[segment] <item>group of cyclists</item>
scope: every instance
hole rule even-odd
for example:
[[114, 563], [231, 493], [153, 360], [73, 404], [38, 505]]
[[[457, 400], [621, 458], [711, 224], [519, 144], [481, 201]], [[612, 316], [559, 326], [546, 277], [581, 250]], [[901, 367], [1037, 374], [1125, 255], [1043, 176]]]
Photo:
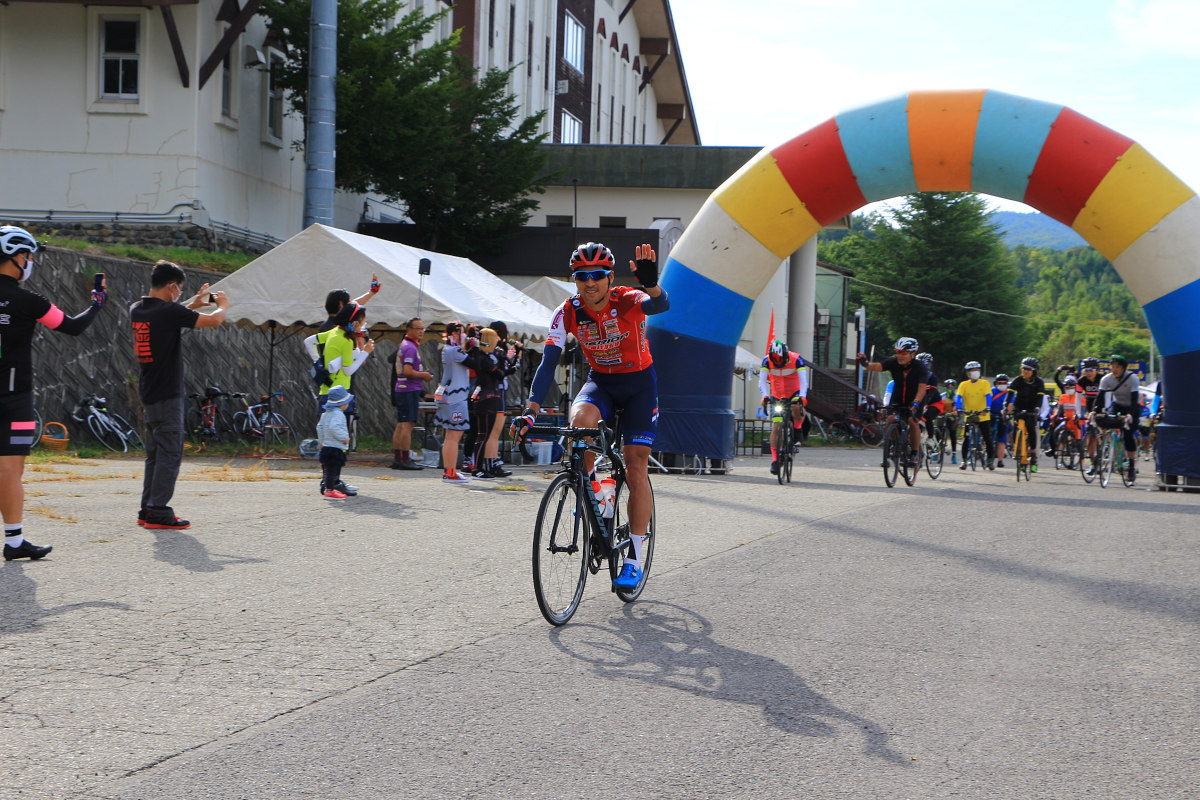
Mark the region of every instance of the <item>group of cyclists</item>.
[[[1100, 360], [1092, 356], [1081, 360], [1078, 376], [1073, 365], [1060, 365], [1053, 379], [1059, 390], [1057, 398], [1040, 375], [1040, 359], [1030, 356], [1021, 361], [1019, 374], [1014, 378], [1001, 372], [990, 382], [981, 376], [983, 366], [976, 360], [964, 364], [965, 381], [947, 380], [940, 384], [932, 369], [932, 355], [921, 352], [917, 339], [903, 336], [894, 343], [894, 356], [873, 363], [861, 352], [856, 357], [865, 370], [890, 373], [891, 379], [883, 399], [890, 421], [897, 419], [896, 409], [911, 407], [912, 413], [907, 415], [910, 447], [907, 466], [916, 466], [922, 428], [933, 432], [935, 419], [945, 414], [944, 431], [950, 442], [951, 463], [958, 462], [956, 438], [963, 418], [978, 426], [985, 448], [987, 469], [1003, 468], [1010, 432], [1018, 425], [1025, 426], [1030, 471], [1037, 472], [1040, 429], [1053, 430], [1060, 422], [1075, 440], [1081, 440], [1085, 423], [1104, 428], [1121, 428], [1128, 481], [1132, 482], [1137, 472], [1137, 429], [1142, 412], [1139, 376], [1128, 369], [1128, 360], [1118, 354], [1110, 357], [1108, 373], [1100, 374]], [[1086, 469], [1095, 473], [1095, 441], [1089, 442]], [[967, 468], [969, 442], [963, 434], [961, 471]], [[953, 413], [946, 414], [946, 395], [953, 395]], [[1048, 441], [1044, 453], [1055, 456], [1053, 444]]]

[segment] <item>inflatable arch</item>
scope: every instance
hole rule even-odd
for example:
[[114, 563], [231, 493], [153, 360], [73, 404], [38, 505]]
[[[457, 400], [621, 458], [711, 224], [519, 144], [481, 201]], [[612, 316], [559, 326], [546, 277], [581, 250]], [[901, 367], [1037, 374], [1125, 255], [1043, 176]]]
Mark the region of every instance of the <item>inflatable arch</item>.
[[838, 115], [778, 147], [763, 150], [713, 193], [670, 254], [661, 279], [673, 302], [670, 311], [650, 319], [650, 334], [660, 386], [660, 445], [666, 451], [732, 458], [733, 426], [728, 380], [736, 346], [756, 297], [786, 258], [823, 227], [869, 203], [923, 191], [973, 191], [1023, 202], [1071, 227], [1111, 261], [1144, 310], [1162, 356], [1166, 415], [1160, 435], [1160, 465], [1164, 474], [1200, 476], [1200, 199], [1137, 143], [1065, 107], [990, 90], [917, 92]]

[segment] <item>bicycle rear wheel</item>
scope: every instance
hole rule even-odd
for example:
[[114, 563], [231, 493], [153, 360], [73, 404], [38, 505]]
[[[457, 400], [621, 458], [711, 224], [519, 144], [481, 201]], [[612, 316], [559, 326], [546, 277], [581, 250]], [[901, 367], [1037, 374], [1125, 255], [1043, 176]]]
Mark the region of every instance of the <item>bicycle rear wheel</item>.
[[[1079, 461], [1081, 476], [1084, 481], [1089, 484], [1095, 481], [1099, 468], [1099, 461], [1098, 457], [1100, 446], [1098, 439], [1093, 429], [1089, 426], [1088, 431], [1081, 445]], [[1095, 455], [1087, 457], [1090, 449]]]
[[109, 421], [94, 411], [87, 416], [87, 425], [93, 436], [105, 447], [116, 452], [127, 452], [127, 445], [125, 439], [114, 429]]
[[264, 439], [264, 432], [258, 428], [247, 412], [243, 411], [239, 411], [234, 414], [233, 419], [233, 424], [235, 433], [244, 443], [253, 444], [260, 442]]
[[296, 447], [298, 444], [295, 431], [285, 417], [278, 413], [272, 412], [265, 427], [268, 441], [272, 444], [287, 448]]
[[185, 422], [185, 431], [189, 440], [195, 444], [199, 444], [206, 438], [202, 415], [199, 409], [195, 408], [190, 408], [187, 412]]
[[40, 442], [44, 427], [44, 420], [39, 410], [35, 408], [34, 411], [35, 417], [34, 421], [36, 426], [33, 433], [33, 442], [31, 446], [37, 446]]
[[883, 440], [883, 433], [878, 425], [872, 423], [862, 425], [861, 429], [860, 438], [863, 443], [872, 447], [879, 445]]
[[883, 458], [882, 465], [885, 483], [888, 488], [894, 487], [899, 469], [903, 443], [898, 426], [890, 423], [884, 431], [883, 440]]
[[[656, 515], [654, 507], [653, 488], [651, 484], [650, 488], [651, 516], [641, 555], [641, 577], [637, 586], [631, 590], [619, 590], [615, 592], [623, 602], [633, 602], [640, 596], [645, 587], [651, 567], [656, 537]], [[627, 538], [630, 532], [627, 485], [623, 479], [617, 482], [615, 497], [615, 509], [612, 521], [613, 541], [619, 542]], [[610, 556], [609, 570], [611, 579], [615, 579], [620, 570], [623, 559], [623, 551], [613, 551]]]
[[581, 600], [587, 577], [590, 542], [590, 533], [579, 493], [570, 473], [562, 473], [551, 481], [542, 498], [536, 519], [533, 539], [532, 568], [535, 596], [542, 615], [552, 625], [563, 625], [573, 616]]

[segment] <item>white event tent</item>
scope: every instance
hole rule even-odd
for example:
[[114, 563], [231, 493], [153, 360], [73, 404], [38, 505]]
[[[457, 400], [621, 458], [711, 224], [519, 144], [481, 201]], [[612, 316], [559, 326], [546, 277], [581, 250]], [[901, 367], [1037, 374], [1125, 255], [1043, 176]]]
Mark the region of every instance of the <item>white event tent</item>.
[[[419, 314], [428, 323], [459, 321], [485, 325], [494, 320], [504, 321], [511, 336], [544, 338], [552, 311], [468, 259], [441, 254], [315, 223], [211, 287], [211, 291], [225, 291], [230, 301], [227, 322], [273, 327], [315, 327], [325, 319], [324, 300], [331, 289], [346, 288], [353, 298], [367, 292], [373, 273], [378, 275], [383, 288], [367, 305], [367, 327], [381, 326], [399, 331], [407, 320]], [[430, 275], [419, 275], [419, 264], [422, 258], [431, 260]]]

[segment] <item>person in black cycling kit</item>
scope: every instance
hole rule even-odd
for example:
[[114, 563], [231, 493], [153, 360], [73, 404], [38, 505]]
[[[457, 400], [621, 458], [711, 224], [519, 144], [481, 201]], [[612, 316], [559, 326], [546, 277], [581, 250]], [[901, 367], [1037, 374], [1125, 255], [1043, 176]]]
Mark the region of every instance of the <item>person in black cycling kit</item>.
[[1008, 388], [1011, 393], [1007, 409], [1013, 416], [1014, 425], [1019, 419], [1024, 419], [1029, 440], [1026, 446], [1032, 472], [1037, 472], [1038, 434], [1038, 418], [1047, 410], [1048, 392], [1042, 379], [1037, 374], [1040, 363], [1036, 357], [1026, 357], [1021, 363], [1021, 374], [1011, 382]]
[[890, 409], [910, 403], [915, 411], [909, 421], [910, 454], [906, 460], [907, 466], [916, 466], [916, 456], [920, 443], [920, 429], [918, 421], [922, 417], [924, 400], [928, 389], [928, 368], [915, 358], [919, 348], [917, 340], [910, 337], [901, 337], [894, 345], [895, 355], [880, 362], [869, 362], [865, 353], [857, 353], [857, 362], [867, 370], [879, 372], [887, 371], [891, 374], [894, 385]]
[[4, 559], [9, 560], [22, 558], [39, 559], [51, 552], [52, 546], [37, 546], [24, 539], [22, 525], [24, 495], [22, 481], [25, 459], [30, 451], [36, 426], [33, 402], [32, 340], [37, 322], [61, 333], [77, 336], [85, 331], [107, 299], [106, 289], [93, 290], [90, 308], [71, 318], [42, 295], [19, 286], [32, 275], [34, 256], [42, 247], [27, 230], [14, 226], [0, 226], [0, 324], [0, 504], [5, 530]]

